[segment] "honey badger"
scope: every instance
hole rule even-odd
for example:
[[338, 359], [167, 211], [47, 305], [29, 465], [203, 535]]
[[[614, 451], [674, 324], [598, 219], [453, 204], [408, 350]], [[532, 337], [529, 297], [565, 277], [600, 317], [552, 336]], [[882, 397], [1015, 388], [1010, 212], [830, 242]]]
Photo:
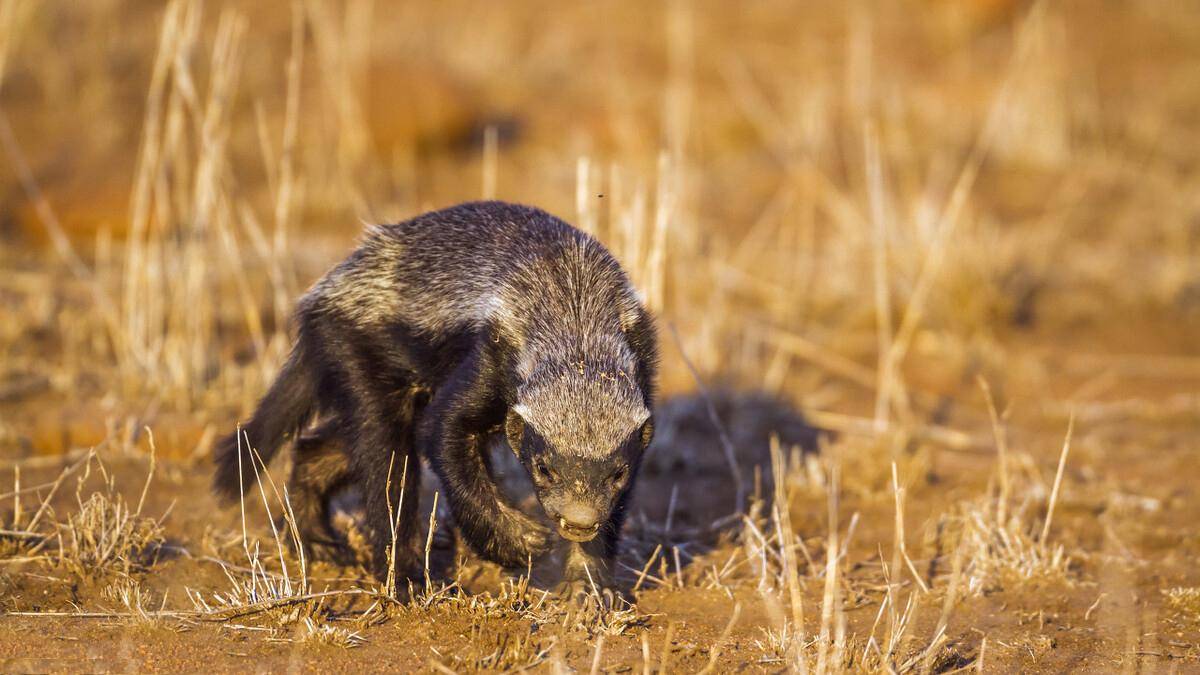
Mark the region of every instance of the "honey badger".
[[[304, 541], [316, 547], [330, 541], [324, 501], [331, 490], [353, 482], [361, 489], [375, 575], [385, 578], [392, 539], [388, 506], [397, 513], [395, 572], [410, 577], [419, 569], [417, 500], [422, 456], [439, 478], [459, 532], [476, 554], [508, 567], [523, 567], [561, 538], [568, 541], [563, 583], [611, 585], [611, 569], [629, 495], [651, 436], [657, 345], [653, 322], [617, 261], [594, 239], [540, 209], [494, 201], [463, 204], [396, 224], [371, 227], [357, 250], [318, 281], [299, 301], [294, 318], [297, 337], [289, 358], [241, 433], [224, 438], [216, 448], [215, 491], [234, 500], [256, 480], [246, 443], [266, 461], [317, 418], [325, 435], [336, 434], [345, 453], [336, 457], [314, 451], [321, 443], [296, 442], [291, 493]], [[487, 439], [501, 432], [527, 472], [553, 531], [519, 511], [500, 493], [491, 473]]]

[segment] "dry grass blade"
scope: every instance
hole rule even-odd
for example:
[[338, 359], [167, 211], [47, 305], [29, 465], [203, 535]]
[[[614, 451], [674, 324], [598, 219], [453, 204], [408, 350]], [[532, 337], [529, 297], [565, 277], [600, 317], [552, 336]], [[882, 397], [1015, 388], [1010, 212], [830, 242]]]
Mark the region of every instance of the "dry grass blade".
[[[779, 536], [785, 586], [788, 593], [788, 602], [791, 609], [791, 624], [796, 634], [792, 639], [797, 642], [803, 640], [804, 613], [803, 602], [803, 594], [795, 551], [797, 538], [792, 525], [790, 511], [790, 496], [787, 489], [789, 475], [787, 465], [777, 436], [771, 438], [771, 457], [775, 488], [774, 507]], [[786, 623], [782, 630], [786, 633], [787, 629]]]
[[[875, 421], [878, 433], [883, 433], [889, 425], [889, 414], [893, 390], [896, 394], [897, 402], [907, 406], [907, 398], [894, 373], [895, 362], [889, 356], [893, 339], [891, 290], [887, 261], [888, 214], [879, 147], [878, 133], [874, 125], [868, 124], [864, 132], [864, 149], [872, 228], [872, 266], [878, 342], [878, 358], [877, 391], [875, 406]], [[905, 418], [910, 417], [905, 409]]]
[[895, 536], [893, 569], [899, 566], [895, 562], [902, 558], [913, 579], [924, 592], [929, 592], [929, 588], [917, 570], [907, 550], [905, 531], [904, 506], [904, 490], [900, 487], [896, 462], [891, 462], [891, 474], [895, 508]]
[[390, 458], [385, 486], [390, 526], [390, 544], [387, 563], [388, 569], [385, 585], [385, 593], [392, 598], [397, 598], [397, 581], [396, 572], [397, 540], [401, 514], [395, 511], [393, 504], [403, 505], [407, 479], [408, 455], [405, 456], [402, 470], [399, 499], [394, 502], [391, 498], [392, 483], [395, 455], [394, 449]]
[[430, 588], [432, 584], [430, 577], [430, 557], [434, 536], [436, 529], [436, 518], [439, 492], [435, 492], [428, 522], [428, 532], [425, 546], [424, 559], [424, 564], [425, 584], [426, 588]]
[[832, 631], [836, 613], [840, 619], [841, 611], [838, 591], [839, 557], [838, 535], [839, 531], [838, 519], [839, 499], [838, 501], [839, 467], [836, 460], [831, 468], [830, 489], [828, 495], [828, 532], [826, 546], [825, 584], [823, 593], [816, 673], [825, 674], [830, 667], [840, 671], [841, 665], [840, 659], [835, 657], [831, 664], [829, 651], [831, 647], [837, 647], [833, 644]]
[[1000, 494], [997, 503], [998, 509], [997, 518], [998, 522], [1004, 522], [1006, 518], [1006, 511], [1011, 492], [1008, 462], [1007, 437], [1000, 420], [992, 394], [991, 389], [986, 380], [980, 377], [978, 383], [984, 394], [992, 426], [999, 463]]
[[659, 665], [658, 672], [662, 675], [669, 673], [673, 637], [675, 632], [676, 626], [676, 622], [669, 622], [663, 640], [662, 652], [659, 661]]
[[605, 637], [603, 634], [597, 637], [589, 672], [589, 675], [597, 675], [600, 671], [600, 667]]
[[[986, 447], [986, 441], [961, 431], [943, 426], [928, 424], [914, 424], [901, 427], [890, 422], [883, 432], [884, 434], [902, 432], [915, 440], [937, 444], [953, 450], [971, 453], [982, 453], [982, 448]], [[812, 408], [802, 408], [803, 414], [818, 428], [847, 434], [871, 437], [880, 437], [879, 426], [874, 419], [850, 415]]]
[[1070, 418], [1058, 464], [1051, 494], [1047, 509], [1047, 513], [1039, 541], [1043, 546], [1047, 542], [1052, 521], [1054, 511], [1058, 498], [1073, 431], [1074, 423], [1074, 414]]

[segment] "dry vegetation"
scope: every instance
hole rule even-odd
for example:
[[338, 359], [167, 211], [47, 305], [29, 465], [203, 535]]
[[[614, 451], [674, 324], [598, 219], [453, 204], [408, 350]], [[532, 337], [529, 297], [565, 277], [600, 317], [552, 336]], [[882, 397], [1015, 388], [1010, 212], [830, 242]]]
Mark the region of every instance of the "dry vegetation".
[[[848, 3], [716, 2], [509, 3], [306, 0], [267, 2], [0, 0], [0, 474], [13, 477], [0, 503], [0, 670], [315, 669], [859, 672], [1192, 670], [1200, 659], [1200, 509], [1193, 498], [1200, 423], [1200, 67], [1200, 11], [1187, 3], [982, 0], [857, 0]], [[281, 467], [272, 467], [240, 509], [220, 509], [208, 492], [207, 450], [260, 395], [288, 347], [287, 316], [295, 296], [351, 246], [363, 223], [391, 220], [481, 195], [539, 204], [598, 235], [626, 265], [660, 320], [667, 397], [620, 563], [633, 604], [550, 599], [528, 576], [509, 577], [457, 550], [431, 492], [422, 498], [431, 573], [422, 584], [378, 584], [361, 571], [298, 559]]]

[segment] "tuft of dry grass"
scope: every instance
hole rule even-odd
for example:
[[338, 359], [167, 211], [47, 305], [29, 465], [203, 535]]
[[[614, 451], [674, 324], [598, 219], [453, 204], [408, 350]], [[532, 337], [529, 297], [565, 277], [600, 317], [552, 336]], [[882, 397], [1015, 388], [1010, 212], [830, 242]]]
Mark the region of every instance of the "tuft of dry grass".
[[[392, 602], [392, 594], [355, 588], [316, 591], [312, 589], [296, 518], [286, 491], [279, 491], [257, 452], [252, 450], [248, 455], [254, 463], [257, 490], [270, 528], [271, 538], [266, 547], [274, 547], [274, 556], [262, 553], [262, 542], [250, 537], [246, 514], [245, 496], [241, 498], [242, 529], [241, 538], [245, 565], [236, 565], [218, 559], [227, 582], [225, 589], [205, 592], [189, 588], [185, 589], [198, 619], [221, 622], [249, 619], [261, 628], [265, 627], [276, 640], [351, 648], [365, 641], [360, 632], [330, 624], [334, 616], [327, 603], [335, 599], [362, 596], [375, 596], [374, 610], [383, 601]], [[290, 537], [294, 550], [302, 552], [297, 561], [285, 553]], [[277, 525], [271, 504], [282, 511], [283, 530]], [[371, 620], [364, 615], [359, 623], [365, 626]], [[268, 486], [274, 499], [268, 497]]]
[[156, 625], [160, 619], [159, 615], [163, 610], [167, 601], [166, 594], [161, 598], [160, 605], [157, 610], [150, 608], [151, 594], [142, 584], [139, 580], [128, 577], [122, 577], [105, 587], [101, 594], [103, 599], [117, 604], [126, 612], [129, 618], [135, 625], [146, 626]]
[[[94, 450], [87, 453], [83, 474], [78, 477], [75, 494], [76, 509], [63, 520], [54, 524], [53, 532], [46, 535], [47, 541], [52, 539], [57, 543], [56, 563], [82, 579], [110, 572], [116, 572], [127, 575], [133, 571], [144, 570], [155, 563], [164, 542], [164, 522], [170, 510], [156, 518], [143, 515], [147, 493], [155, 474], [156, 464], [154, 440], [150, 433], [150, 463], [140, 496], [135, 506], [131, 506], [116, 485], [115, 478]], [[29, 526], [32, 530], [69, 468], [61, 474]], [[100, 489], [93, 490], [87, 497], [82, 496], [94, 471], [101, 483]]]
[[1070, 581], [1071, 558], [1063, 545], [1049, 542], [1050, 528], [1059, 494], [1073, 430], [1073, 420], [1069, 422], [1052, 488], [1046, 506], [1046, 513], [1039, 530], [1029, 514], [1045, 492], [1044, 486], [1027, 478], [1020, 480], [1010, 474], [1012, 458], [1009, 454], [999, 419], [992, 406], [992, 417], [1000, 461], [998, 472], [999, 491], [963, 504], [951, 519], [950, 538], [957, 538], [958, 553], [966, 559], [964, 571], [967, 592], [978, 595], [1033, 582], [1052, 583]]
[[511, 626], [495, 619], [475, 617], [472, 622], [465, 646], [455, 652], [443, 655], [435, 649], [435, 658], [431, 658], [430, 664], [434, 669], [445, 672], [472, 671], [519, 672], [533, 668], [545, 662], [557, 643], [556, 639], [543, 637], [540, 633], [513, 630]]
[[[226, 564], [221, 564], [228, 583], [224, 590], [212, 591], [207, 594], [187, 588], [188, 596], [195, 610], [205, 615], [216, 617], [233, 617], [266, 612], [281, 624], [293, 623], [318, 611], [320, 606], [316, 598], [311, 598], [307, 587], [294, 581], [291, 576], [269, 570], [257, 540], [248, 552], [248, 567], [236, 567]], [[281, 565], [286, 569], [287, 561], [281, 561]]]
[[[976, 576], [1019, 569], [1022, 559], [1009, 549], [997, 549], [994, 541], [1009, 541], [1009, 533], [988, 524], [983, 526], [992, 557], [973, 560], [978, 541], [955, 540], [948, 574], [927, 581], [907, 552], [903, 525], [907, 501], [897, 462], [891, 464], [889, 496], [858, 476], [856, 492], [860, 499], [892, 501], [895, 511], [892, 563], [886, 563], [881, 549], [878, 563], [881, 577], [859, 571], [851, 577], [850, 552], [859, 515], [855, 512], [845, 526], [839, 523], [842, 465], [859, 466], [878, 453], [878, 443], [841, 442], [825, 445], [820, 456], [785, 455], [776, 442], [771, 449], [772, 484], [776, 487], [770, 507], [757, 493], [748, 512], [733, 530], [732, 541], [699, 558], [696, 567], [707, 567], [708, 573], [698, 579], [703, 587], [717, 589], [752, 587], [761, 596], [770, 621], [753, 641], [762, 665], [784, 666], [794, 672], [930, 672], [977, 663], [979, 656], [951, 635], [955, 613], [964, 596], [975, 592]], [[826, 535], [820, 551], [796, 535], [790, 512], [801, 502], [809, 509], [815, 496], [828, 502]], [[1032, 525], [1019, 515], [1013, 523], [1021, 523], [1020, 543], [1031, 545], [1036, 562], [1045, 551], [1057, 552], [1054, 569], [1067, 570], [1061, 547], [1042, 546]], [[847, 611], [867, 597], [875, 620], [852, 628]], [[937, 621], [932, 626], [917, 619], [932, 612]], [[922, 464], [906, 458], [907, 470], [919, 470]], [[818, 587], [817, 602], [810, 600], [813, 586]], [[995, 514], [994, 498], [987, 502]]]
[[[906, 597], [901, 594], [903, 584], [892, 576], [898, 568], [916, 574], [900, 543], [895, 544], [900, 567], [881, 563], [884, 594], [869, 629], [851, 632], [846, 612], [856, 581], [848, 578], [848, 553], [857, 521], [857, 513], [843, 529], [838, 520], [842, 453], [828, 448], [820, 460], [801, 460], [798, 453], [787, 459], [776, 442], [772, 449], [772, 470], [775, 494], [768, 513], [761, 498], [752, 499], [750, 513], [743, 518], [735, 539], [739, 544], [724, 566], [705, 577], [711, 589], [752, 584], [762, 599], [771, 623], [761, 628], [754, 642], [762, 665], [782, 666], [793, 672], [926, 672], [957, 655], [947, 637], [948, 623], [960, 598], [957, 590], [962, 578], [961, 565], [956, 565], [943, 595], [942, 615], [930, 636], [919, 635], [914, 619], [931, 594], [917, 579]], [[790, 515], [794, 498], [818, 489], [828, 502], [827, 529], [823, 552], [814, 553], [794, 531]], [[805, 605], [804, 598], [809, 585], [820, 586], [819, 603]], [[897, 510], [902, 508], [903, 500], [896, 500]], [[898, 511], [897, 522], [903, 521], [903, 513]]]
[[[14, 489], [4, 497], [13, 499], [10, 526], [0, 531], [4, 562], [43, 564], [63, 569], [76, 579], [97, 580], [116, 575], [116, 579], [101, 594], [106, 600], [120, 602], [138, 620], [148, 620], [140, 587], [130, 575], [150, 569], [157, 561], [165, 545], [165, 521], [172, 507], [156, 518], [145, 515], [146, 498], [156, 473], [157, 463], [154, 439], [147, 429], [149, 441], [149, 467], [136, 503], [132, 505], [118, 484], [115, 476], [95, 448], [79, 452], [76, 460], [64, 466], [52, 481], [24, 487], [21, 483], [22, 462], [14, 463]], [[54, 505], [63, 485], [70, 476], [75, 476], [74, 508], [60, 519]], [[64, 578], [43, 575], [45, 579], [68, 583]], [[31, 495], [35, 498], [32, 509], [23, 503]], [[38, 463], [35, 458], [23, 465], [36, 469]]]
[[970, 593], [981, 594], [1009, 588], [1015, 588], [1030, 582], [1064, 582], [1069, 579], [1070, 559], [1062, 545], [1044, 545], [1031, 534], [1029, 521], [1023, 510], [1014, 511], [1004, 523], [998, 523], [987, 516], [993, 512], [994, 502], [982, 500], [963, 507], [959, 524], [960, 545], [964, 547], [968, 561], [966, 575], [967, 588]]
[[62, 543], [58, 551], [58, 563], [81, 577], [112, 570], [128, 573], [134, 570], [143, 569], [154, 563], [164, 539], [164, 530], [161, 520], [143, 516], [128, 506], [121, 495], [109, 485], [106, 491], [98, 491], [79, 503], [79, 509], [58, 525], [57, 535]]
[[575, 634], [590, 640], [600, 636], [616, 636], [628, 634], [637, 628], [646, 626], [649, 618], [637, 610], [637, 606], [620, 598], [610, 599], [595, 591], [570, 599], [560, 598], [530, 585], [529, 576], [506, 579], [496, 592], [466, 593], [457, 582], [435, 583], [422, 589], [414, 589], [404, 611], [423, 613], [433, 611], [461, 613], [480, 619], [525, 621], [537, 629], [548, 629], [563, 634]]
[[308, 645], [327, 646], [345, 649], [350, 649], [360, 646], [365, 642], [365, 638], [357, 631], [352, 631], [346, 628], [316, 621], [311, 617], [304, 617], [300, 634], [294, 641]]
[[796, 630], [790, 622], [786, 620], [778, 627], [760, 627], [761, 638], [754, 639], [753, 643], [760, 655], [758, 663], [766, 665], [782, 665], [790, 663], [793, 659], [798, 644]]
[[1192, 620], [1200, 621], [1200, 587], [1181, 587], [1168, 588], [1161, 591], [1168, 607]]

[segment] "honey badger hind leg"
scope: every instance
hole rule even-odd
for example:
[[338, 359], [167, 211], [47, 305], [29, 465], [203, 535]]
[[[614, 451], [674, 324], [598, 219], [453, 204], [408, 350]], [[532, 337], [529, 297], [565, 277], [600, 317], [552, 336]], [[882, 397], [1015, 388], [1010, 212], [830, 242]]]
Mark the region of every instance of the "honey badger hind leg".
[[351, 480], [349, 461], [339, 435], [340, 429], [337, 419], [329, 418], [303, 433], [296, 441], [293, 453], [293, 465], [288, 485], [289, 500], [297, 531], [296, 535], [308, 561], [320, 560], [342, 565], [353, 564], [354, 556], [345, 539], [335, 531], [330, 522], [330, 497]]
[[370, 550], [371, 570], [379, 581], [386, 581], [393, 570], [399, 587], [405, 579], [417, 580], [421, 577], [419, 497], [421, 485], [421, 465], [414, 439], [415, 418], [421, 405], [423, 395], [417, 390], [411, 390], [390, 408], [391, 414], [385, 419], [372, 415], [360, 415], [347, 435], [351, 470], [362, 492], [364, 522]]
[[348, 464], [348, 474], [362, 501], [362, 533], [367, 541], [371, 573], [381, 582], [389, 580], [395, 571], [397, 580], [421, 578], [417, 551], [420, 520], [417, 512], [421, 469], [413, 444], [414, 416], [422, 401], [402, 349], [388, 332], [368, 330], [322, 305], [322, 298], [308, 299], [299, 313], [299, 333], [312, 357], [312, 386], [322, 411], [338, 419], [336, 435]]
[[375, 423], [361, 424], [356, 434], [356, 446], [352, 451], [356, 466], [365, 459], [364, 455], [372, 448], [396, 448], [395, 454], [387, 453], [388, 457], [377, 456], [366, 471], [355, 471], [361, 479], [364, 517], [370, 548], [371, 570], [379, 581], [387, 581], [390, 571], [394, 571], [397, 581], [419, 578], [420, 560], [417, 549], [419, 534], [419, 518], [416, 512], [419, 503], [421, 468], [411, 444], [391, 429]]

